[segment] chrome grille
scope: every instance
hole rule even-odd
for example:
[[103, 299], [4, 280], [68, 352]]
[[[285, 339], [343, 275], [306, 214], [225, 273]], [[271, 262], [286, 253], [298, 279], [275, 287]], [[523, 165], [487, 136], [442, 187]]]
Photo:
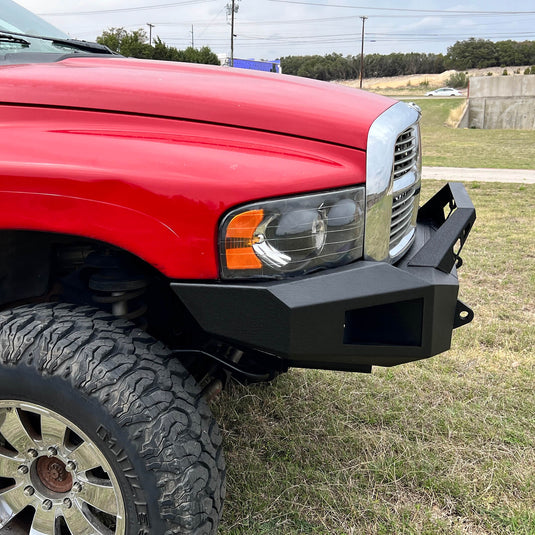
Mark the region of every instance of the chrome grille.
[[416, 105], [398, 102], [386, 110], [372, 123], [368, 135], [366, 162], [366, 213], [364, 255], [364, 259], [395, 263], [407, 252], [414, 240], [419, 200], [421, 174], [420, 133], [419, 129], [420, 111]]
[[420, 177], [416, 170], [419, 158], [418, 135], [417, 125], [413, 125], [398, 136], [394, 147], [393, 180], [392, 209], [390, 232], [390, 256], [393, 261], [402, 255], [411, 244], [414, 236], [420, 189]]
[[394, 249], [411, 230], [413, 225], [413, 217], [415, 206], [415, 199], [416, 185], [413, 185], [397, 193], [394, 193], [393, 200], [390, 239], [390, 249]]
[[415, 128], [411, 127], [398, 136], [395, 146], [394, 157], [393, 176], [395, 180], [401, 177], [411, 170], [416, 163], [418, 157], [417, 134]]

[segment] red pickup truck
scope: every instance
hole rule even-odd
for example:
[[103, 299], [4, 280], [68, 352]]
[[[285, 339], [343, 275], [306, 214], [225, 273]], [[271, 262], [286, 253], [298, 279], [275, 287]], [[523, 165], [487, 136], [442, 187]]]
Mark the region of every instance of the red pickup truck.
[[462, 184], [448, 184], [418, 210], [421, 183], [420, 114], [418, 107], [332, 84], [228, 68], [125, 59], [100, 45], [73, 40], [9, 0], [0, 0], [0, 307], [0, 531], [39, 535], [153, 535], [216, 533], [225, 492], [225, 471], [220, 434], [206, 404], [232, 375], [247, 381], [265, 381], [293, 367], [369, 372], [374, 365], [390, 366], [434, 355], [449, 349], [452, 330], [471, 321], [473, 312], [458, 299], [459, 253], [475, 219], [475, 210]]

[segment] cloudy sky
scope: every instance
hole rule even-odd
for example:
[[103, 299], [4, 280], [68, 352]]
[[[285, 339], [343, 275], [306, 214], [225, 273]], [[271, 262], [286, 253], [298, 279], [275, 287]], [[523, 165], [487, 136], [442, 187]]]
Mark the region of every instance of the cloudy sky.
[[[365, 24], [365, 53], [410, 52], [445, 52], [455, 41], [474, 37], [495, 40], [535, 40], [535, 2], [531, 0], [469, 0], [465, 1], [445, 0], [406, 0], [402, 2], [391, 0], [235, 0], [239, 8], [236, 17], [235, 58], [273, 59], [287, 55], [339, 53], [345, 54], [360, 54], [362, 16], [368, 17]], [[143, 28], [148, 31], [148, 23], [153, 24], [153, 36], [159, 36], [169, 45], [182, 49], [194, 43], [196, 47], [207, 45], [216, 53], [230, 53], [230, 30], [227, 4], [233, 0], [85, 0], [17, 0], [19, 4], [40, 15], [49, 22], [76, 38], [93, 40], [106, 29], [112, 27], [123, 27], [129, 30]]]

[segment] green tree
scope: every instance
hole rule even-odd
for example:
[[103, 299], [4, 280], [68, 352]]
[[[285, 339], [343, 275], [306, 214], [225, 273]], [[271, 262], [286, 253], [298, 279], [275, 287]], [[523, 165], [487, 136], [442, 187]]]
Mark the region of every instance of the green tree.
[[152, 59], [158, 60], [169, 61], [180, 61], [180, 52], [176, 48], [167, 46], [158, 36], [154, 42]]
[[191, 63], [201, 63], [206, 64], [219, 65], [220, 63], [215, 53], [213, 53], [209, 47], [202, 47], [201, 49], [197, 49], [192, 47], [189, 47], [184, 50], [178, 51], [179, 61]]
[[502, 41], [496, 43], [497, 58], [500, 65], [505, 66], [509, 65], [510, 66], [520, 65], [524, 63], [523, 58], [522, 50], [518, 42], [510, 40]]
[[518, 43], [518, 45], [522, 59], [520, 65], [533, 65], [535, 62], [535, 41], [525, 41]]
[[220, 65], [219, 59], [215, 53], [207, 46], [204, 46], [197, 50], [198, 53], [197, 60], [198, 63], [215, 65]]
[[185, 50], [179, 50], [173, 47], [167, 45], [158, 36], [154, 41], [154, 46], [148, 43], [148, 38], [146, 32], [142, 29], [135, 30], [130, 32], [122, 28], [111, 28], [104, 31], [101, 36], [97, 37], [97, 42], [106, 46], [124, 56], [145, 59], [151, 59], [167, 61], [177, 61], [221, 65], [217, 56], [209, 47], [204, 47], [197, 49], [190, 47]]
[[99, 36], [96, 39], [97, 42], [106, 46], [115, 52], [119, 52], [121, 45], [122, 40], [124, 39], [128, 32], [123, 28], [114, 28], [112, 27], [105, 31]]
[[459, 70], [465, 70], [471, 68], [483, 68], [498, 65], [498, 55], [495, 43], [489, 40], [471, 38], [464, 41], [458, 41], [452, 46], [447, 49], [446, 64], [447, 67]]
[[111, 28], [104, 31], [102, 35], [97, 38], [97, 42], [106, 46], [124, 56], [148, 59], [152, 58], [153, 54], [153, 47], [147, 43], [148, 38], [146, 32], [142, 29], [140, 29], [129, 32], [123, 28]]

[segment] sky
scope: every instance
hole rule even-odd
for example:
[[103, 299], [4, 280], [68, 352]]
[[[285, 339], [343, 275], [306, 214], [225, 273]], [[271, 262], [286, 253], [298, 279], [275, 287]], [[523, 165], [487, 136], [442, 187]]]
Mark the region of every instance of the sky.
[[[289, 0], [236, 0], [234, 54], [235, 58], [273, 59], [291, 55], [326, 54], [334, 52], [349, 55], [360, 55], [363, 17], [367, 17], [364, 28], [364, 53], [418, 52], [443, 53], [457, 41], [475, 37], [497, 41], [510, 39], [518, 41], [535, 40], [535, 2], [531, 0], [469, 0], [465, 1], [445, 0]], [[149, 23], [153, 25], [152, 37], [159, 36], [166, 44], [179, 48], [209, 46], [215, 53], [230, 55], [230, 6], [233, 0], [61, 0], [16, 0], [20, 4], [76, 39], [93, 40], [105, 30], [114, 27], [123, 27], [129, 31], [144, 28], [149, 35]]]

